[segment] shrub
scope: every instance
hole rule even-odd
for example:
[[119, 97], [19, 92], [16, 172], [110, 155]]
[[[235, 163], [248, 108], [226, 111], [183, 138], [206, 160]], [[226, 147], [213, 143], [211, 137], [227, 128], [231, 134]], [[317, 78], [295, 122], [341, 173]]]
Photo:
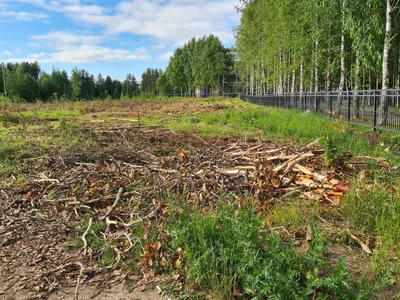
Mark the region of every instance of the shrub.
[[215, 293], [215, 298], [224, 299], [230, 299], [239, 295], [246, 298], [261, 299], [269, 298], [278, 299], [325, 299], [329, 298], [342, 299], [363, 299], [368, 297], [364, 289], [352, 282], [346, 266], [346, 262], [343, 258], [337, 267], [331, 267], [323, 255], [325, 247], [322, 238], [314, 226], [314, 237], [309, 251], [302, 255], [298, 254], [291, 239], [284, 241], [277, 234], [266, 231], [260, 231], [263, 226], [261, 219], [250, 210], [244, 209], [234, 212], [231, 208], [224, 207], [214, 212], [206, 214], [194, 213], [183, 213], [179, 220], [172, 225], [172, 237], [171, 244], [174, 249], [182, 248], [186, 256], [187, 272], [188, 281], [203, 291]]

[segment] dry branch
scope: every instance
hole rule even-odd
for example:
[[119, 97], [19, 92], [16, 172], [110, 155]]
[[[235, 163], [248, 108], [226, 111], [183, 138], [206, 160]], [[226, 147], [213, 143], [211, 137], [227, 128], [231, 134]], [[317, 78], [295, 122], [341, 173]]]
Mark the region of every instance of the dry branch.
[[119, 190], [115, 200], [112, 206], [109, 210], [104, 216], [100, 218], [101, 220], [106, 218], [116, 207], [121, 199], [123, 192], [124, 188], [122, 186]]
[[78, 300], [79, 299], [78, 296], [78, 292], [80, 284], [80, 281], [82, 277], [84, 269], [83, 265], [79, 262], [75, 262], [80, 266], [80, 272], [77, 279], [75, 290], [74, 296], [74, 300]]
[[89, 220], [88, 225], [86, 230], [83, 234], [81, 238], [84, 244], [83, 248], [84, 250], [84, 251], [83, 255], [86, 256], [87, 252], [87, 246], [88, 246], [87, 242], [86, 237], [89, 232], [92, 225], [93, 218], [91, 217]]

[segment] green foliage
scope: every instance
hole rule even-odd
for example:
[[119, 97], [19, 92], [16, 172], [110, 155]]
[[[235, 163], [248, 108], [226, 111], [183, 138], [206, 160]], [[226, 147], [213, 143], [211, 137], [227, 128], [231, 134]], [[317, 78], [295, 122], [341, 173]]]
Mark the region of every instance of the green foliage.
[[338, 138], [328, 137], [324, 139], [323, 139], [321, 143], [325, 150], [325, 157], [328, 164], [334, 166], [338, 167], [342, 167], [344, 163], [345, 157], [346, 149], [342, 146], [343, 144]]
[[79, 125], [68, 121], [63, 117], [59, 122], [56, 123], [54, 127], [56, 132], [59, 134], [64, 141], [65, 145], [69, 144], [72, 148], [77, 145], [83, 145], [81, 146], [93, 144], [96, 142], [96, 137], [88, 130]]
[[[98, 265], [104, 267], [112, 265], [114, 261], [114, 257], [115, 253], [113, 244], [104, 240], [101, 234], [105, 231], [106, 227], [104, 222], [98, 222], [94, 221], [92, 225], [89, 233], [86, 237], [88, 248], [95, 250], [95, 255], [98, 256]], [[84, 245], [81, 237], [77, 237], [75, 241], [75, 247], [79, 249], [83, 247]], [[82, 224], [82, 228], [87, 228], [89, 222], [85, 222]]]
[[356, 227], [368, 234], [377, 235], [383, 239], [383, 241], [396, 245], [400, 245], [400, 192], [398, 188], [400, 185], [399, 175], [398, 170], [391, 174], [376, 172], [373, 181], [354, 179], [350, 192], [346, 195], [344, 208], [348, 217]]
[[296, 199], [291, 202], [286, 201], [283, 203], [275, 206], [271, 215], [271, 223], [277, 227], [282, 226], [292, 231], [296, 231], [300, 228], [311, 223], [320, 210], [317, 202], [314, 204], [310, 204], [299, 199]]
[[156, 69], [148, 68], [142, 75], [141, 89], [141, 93], [145, 95], [149, 95], [154, 96], [158, 94], [157, 80], [163, 73], [161, 69]]
[[171, 57], [167, 68], [164, 74], [157, 82], [157, 88], [165, 94], [184, 94], [193, 92], [193, 89], [200, 87], [207, 88], [220, 88], [228, 81], [234, 81], [232, 77], [233, 73], [233, 59], [230, 49], [223, 46], [219, 38], [213, 35], [197, 39], [193, 38], [181, 48], [177, 48]]
[[215, 293], [215, 298], [222, 299], [231, 299], [240, 292], [243, 297], [257, 299], [271, 298], [276, 299], [308, 299], [312, 297], [320, 299], [332, 298], [341, 299], [369, 299], [365, 289], [352, 281], [347, 271], [346, 263], [343, 259], [336, 267], [331, 267], [323, 255], [325, 247], [321, 236], [314, 226], [314, 237], [308, 252], [303, 255], [298, 255], [291, 239], [285, 242], [277, 235], [273, 233], [260, 233], [263, 224], [260, 218], [250, 210], [246, 209], [235, 211], [229, 207], [221, 207], [217, 211], [203, 214], [192, 212], [185, 212], [172, 226], [171, 235], [172, 239], [171, 244], [174, 249], [182, 248], [186, 256], [187, 272], [188, 280], [203, 291]]
[[[241, 22], [235, 29], [236, 43], [235, 47], [236, 53], [235, 67], [240, 76], [241, 82], [250, 94], [260, 94], [264, 92], [291, 93], [293, 88], [297, 92], [306, 90], [310, 92], [323, 89], [332, 90], [346, 86], [355, 89], [364, 89], [381, 88], [382, 78], [383, 52], [386, 33], [390, 41], [389, 61], [389, 73], [394, 75], [388, 84], [392, 88], [399, 88], [399, 67], [400, 23], [397, 17], [400, 10], [400, 3], [396, 1], [388, 1], [392, 7], [392, 32], [385, 33], [386, 23], [386, 1], [374, 0], [356, 0], [322, 1], [309, 0], [291, 1], [287, 0], [279, 1], [270, 0], [256, 1], [241, 0], [239, 8], [241, 14]], [[344, 74], [349, 74], [346, 79], [340, 84]], [[340, 66], [342, 56], [344, 60], [344, 67]]]
[[[364, 136], [370, 134], [369, 130], [361, 127], [357, 127], [336, 121], [333, 122], [329, 120], [313, 114], [306, 114], [299, 111], [268, 107], [259, 107], [254, 105], [246, 104], [243, 108], [243, 103], [233, 100], [231, 104], [232, 107], [222, 112], [217, 112], [200, 114], [196, 114], [196, 120], [193, 122], [192, 116], [181, 116], [170, 122], [166, 125], [175, 130], [185, 130], [198, 132], [208, 136], [229, 135], [235, 135], [259, 137], [261, 133], [264, 138], [287, 141], [296, 141], [302, 143], [308, 143], [318, 138], [322, 138], [321, 145], [327, 149], [326, 157], [328, 161], [333, 164], [348, 159], [347, 155], [351, 153], [354, 155], [364, 155], [389, 158], [395, 160], [399, 158], [394, 154], [398, 140], [395, 134], [386, 133], [383, 135], [385, 143], [384, 147], [370, 143]], [[392, 151], [384, 151], [389, 147]]]
[[19, 140], [15, 140], [4, 127], [3, 129], [0, 121], [0, 177], [7, 176], [15, 172], [18, 168], [17, 159], [20, 153], [26, 146], [24, 142]]

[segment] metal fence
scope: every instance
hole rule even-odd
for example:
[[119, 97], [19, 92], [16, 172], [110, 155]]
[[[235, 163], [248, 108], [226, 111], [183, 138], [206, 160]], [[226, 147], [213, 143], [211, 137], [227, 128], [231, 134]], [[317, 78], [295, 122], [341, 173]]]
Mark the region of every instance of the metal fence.
[[[377, 129], [400, 132], [400, 90], [396, 89], [381, 91], [383, 90], [345, 91], [341, 92], [337, 91], [310, 93], [280, 94], [269, 94], [256, 96], [241, 94], [241, 99], [258, 105], [277, 107], [289, 109], [295, 109], [304, 111], [308, 111], [333, 119], [339, 119], [351, 123], [371, 127], [375, 130]], [[387, 109], [381, 108], [381, 103], [385, 103], [386, 100]]]

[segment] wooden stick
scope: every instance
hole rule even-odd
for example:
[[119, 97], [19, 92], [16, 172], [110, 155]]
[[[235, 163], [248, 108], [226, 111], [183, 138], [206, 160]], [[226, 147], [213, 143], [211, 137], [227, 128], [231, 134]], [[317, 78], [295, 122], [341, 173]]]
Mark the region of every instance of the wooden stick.
[[347, 229], [347, 231], [351, 238], [354, 240], [361, 246], [362, 250], [368, 254], [372, 255], [373, 253], [368, 246], [357, 237], [354, 235]]
[[101, 220], [106, 218], [115, 208], [118, 204], [122, 196], [124, 188], [122, 186], [119, 190], [115, 200], [112, 206], [108, 212], [102, 217], [100, 218]]
[[289, 162], [285, 170], [285, 173], [289, 172], [292, 168], [292, 167], [301, 162], [309, 158], [314, 156], [314, 154], [312, 153], [306, 153], [294, 160]]
[[83, 266], [80, 262], [76, 262], [80, 267], [80, 273], [77, 279], [76, 287], [75, 289], [74, 300], [78, 300], [78, 291], [80, 283], [81, 278], [83, 274], [84, 267]]
[[83, 246], [84, 251], [83, 255], [86, 256], [87, 252], [87, 246], [88, 246], [87, 242], [86, 237], [89, 232], [90, 229], [92, 225], [93, 218], [91, 217], [89, 220], [88, 226], [86, 230], [83, 234], [81, 238], [84, 244], [84, 248]]
[[144, 217], [136, 220], [129, 223], [123, 223], [123, 226], [127, 228], [132, 226], [143, 221], [143, 220], [148, 219], [156, 215], [156, 214], [161, 208], [161, 203], [160, 203], [155, 210], [150, 213]]
[[308, 150], [314, 146], [316, 146], [319, 142], [321, 139], [322, 138], [317, 138], [317, 139], [310, 143], [304, 147], [299, 150], [302, 152]]

